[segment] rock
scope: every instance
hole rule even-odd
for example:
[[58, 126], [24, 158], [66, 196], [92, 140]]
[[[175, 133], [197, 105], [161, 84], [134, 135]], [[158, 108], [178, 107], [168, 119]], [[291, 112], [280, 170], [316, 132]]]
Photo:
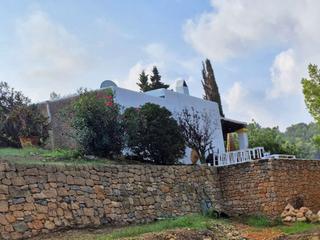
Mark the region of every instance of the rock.
[[289, 216], [286, 216], [283, 220], [283, 222], [293, 222], [293, 217]]
[[294, 210], [295, 210], [291, 204], [287, 204], [287, 205], [284, 210], [281, 214], [281, 218], [286, 218], [288, 216], [295, 216], [296, 214]]
[[55, 228], [55, 224], [54, 223], [50, 221], [46, 221], [44, 225], [46, 229], [47, 229], [51, 230]]
[[0, 185], [0, 194], [8, 194], [8, 186], [4, 185]]
[[9, 208], [8, 206], [8, 202], [6, 201], [0, 201], [0, 213], [8, 212]]
[[22, 222], [18, 222], [18, 223], [13, 224], [13, 229], [14, 227], [15, 231], [22, 233], [23, 233], [28, 230], [28, 225], [27, 227], [26, 223]]
[[306, 217], [297, 217], [296, 221], [297, 220], [299, 222], [303, 222], [307, 221]]
[[304, 214], [310, 210], [310, 209], [306, 207], [302, 207], [298, 210]]
[[307, 216], [306, 217], [307, 221], [312, 222], [310, 223], [314, 223], [318, 221], [319, 219], [317, 214], [312, 214]]

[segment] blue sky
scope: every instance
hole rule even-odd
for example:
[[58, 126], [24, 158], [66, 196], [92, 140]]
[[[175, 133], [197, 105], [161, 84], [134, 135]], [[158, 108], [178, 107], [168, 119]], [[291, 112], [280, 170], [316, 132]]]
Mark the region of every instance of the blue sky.
[[88, 1], [81, 0], [53, 1], [15, 1], [3, 0], [0, 9], [0, 81], [6, 81], [15, 88], [21, 90], [35, 101], [48, 100], [50, 92], [54, 91], [63, 95], [72, 93], [81, 87], [96, 89], [103, 79], [112, 79], [121, 87], [136, 89], [137, 76], [144, 68], [148, 73], [153, 65], [157, 65], [165, 82], [170, 83], [182, 78], [187, 80], [191, 94], [199, 97], [203, 94], [201, 84], [201, 61], [207, 58], [211, 59], [222, 96], [224, 109], [227, 117], [245, 121], [255, 120], [265, 126], [279, 126], [283, 129], [291, 124], [303, 121], [308, 122], [312, 120], [304, 105], [300, 81], [306, 74], [307, 64], [311, 62], [317, 64], [320, 60], [320, 34], [315, 30], [320, 19], [317, 12], [318, 0], [286, 0], [282, 1], [272, 0], [267, 2], [243, 0], [130, 0]]

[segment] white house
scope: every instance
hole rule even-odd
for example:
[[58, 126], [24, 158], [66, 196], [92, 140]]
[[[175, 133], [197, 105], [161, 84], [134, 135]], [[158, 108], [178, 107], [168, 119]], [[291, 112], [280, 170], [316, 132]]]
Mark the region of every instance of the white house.
[[[166, 108], [172, 112], [174, 117], [185, 108], [193, 108], [200, 113], [204, 111], [208, 113], [212, 122], [213, 136], [213, 164], [218, 165], [223, 165], [235, 163], [263, 157], [263, 149], [248, 149], [248, 138], [245, 129], [246, 123], [221, 117], [219, 112], [218, 103], [205, 100], [189, 95], [188, 86], [184, 80], [179, 80], [169, 89], [159, 89], [146, 92], [138, 92], [118, 87], [112, 81], [106, 80], [101, 85], [101, 89], [111, 88], [115, 96], [115, 102], [125, 107], [138, 107], [148, 102], [157, 104]], [[59, 119], [58, 114], [59, 110], [71, 102], [76, 96], [69, 97], [53, 101], [49, 101], [39, 104], [41, 110], [50, 120], [52, 129], [49, 144], [51, 148], [67, 147], [71, 147], [75, 144], [67, 134], [68, 130]], [[226, 148], [225, 144], [227, 137], [227, 133], [237, 132], [240, 151], [226, 152]], [[187, 164], [191, 163], [191, 149], [186, 149], [186, 153], [180, 162]]]

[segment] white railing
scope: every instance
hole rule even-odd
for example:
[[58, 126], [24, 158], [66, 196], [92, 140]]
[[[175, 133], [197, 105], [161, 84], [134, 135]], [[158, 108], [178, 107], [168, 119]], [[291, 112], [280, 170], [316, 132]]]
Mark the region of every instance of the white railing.
[[261, 159], [266, 156], [265, 155], [264, 148], [262, 147], [255, 147], [257, 148], [252, 148], [235, 151], [228, 152], [222, 153], [213, 153], [213, 164], [208, 163], [210, 164], [208, 165], [220, 166], [224, 166], [228, 165], [237, 164], [254, 160]]

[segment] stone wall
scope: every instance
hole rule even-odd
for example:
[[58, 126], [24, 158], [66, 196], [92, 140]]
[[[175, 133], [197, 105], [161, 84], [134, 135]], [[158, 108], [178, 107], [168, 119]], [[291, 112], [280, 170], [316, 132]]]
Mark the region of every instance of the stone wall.
[[116, 165], [94, 167], [88, 166], [17, 165], [0, 162], [0, 239], [17, 239], [66, 228], [78, 228], [92, 226], [151, 222], [156, 219], [200, 212], [202, 200], [211, 200], [214, 208], [221, 210], [230, 215], [264, 214], [272, 217], [279, 216], [287, 203], [294, 203], [300, 199], [305, 206], [316, 212], [320, 209], [320, 161], [304, 160], [263, 160], [224, 167], [192, 166]]
[[264, 214], [273, 217], [279, 216], [288, 202], [293, 205], [302, 204], [315, 212], [320, 210], [320, 160], [260, 160], [260, 161], [218, 168], [222, 198], [223, 210], [231, 215], [252, 214]]
[[216, 169], [208, 167], [190, 166], [161, 166], [139, 165], [120, 165], [101, 167], [80, 166], [76, 167], [62, 166], [25, 166], [0, 163], [0, 232], [3, 239], [18, 239], [69, 227], [78, 228], [92, 226], [99, 226], [103, 224], [118, 224], [141, 223], [152, 221], [158, 218], [169, 217], [198, 212], [201, 210], [200, 204], [201, 200], [209, 198], [215, 203], [220, 202], [220, 192]]
[[73, 130], [68, 123], [65, 118], [63, 114], [70, 105], [77, 97], [70, 97], [68, 98], [64, 98], [60, 100], [54, 101], [49, 101], [42, 103], [38, 104], [39, 109], [44, 116], [48, 118], [50, 126], [49, 137], [46, 143], [46, 148], [52, 149], [61, 148], [63, 149], [68, 148], [72, 148], [70, 149], [76, 148], [76, 141], [72, 136]]

